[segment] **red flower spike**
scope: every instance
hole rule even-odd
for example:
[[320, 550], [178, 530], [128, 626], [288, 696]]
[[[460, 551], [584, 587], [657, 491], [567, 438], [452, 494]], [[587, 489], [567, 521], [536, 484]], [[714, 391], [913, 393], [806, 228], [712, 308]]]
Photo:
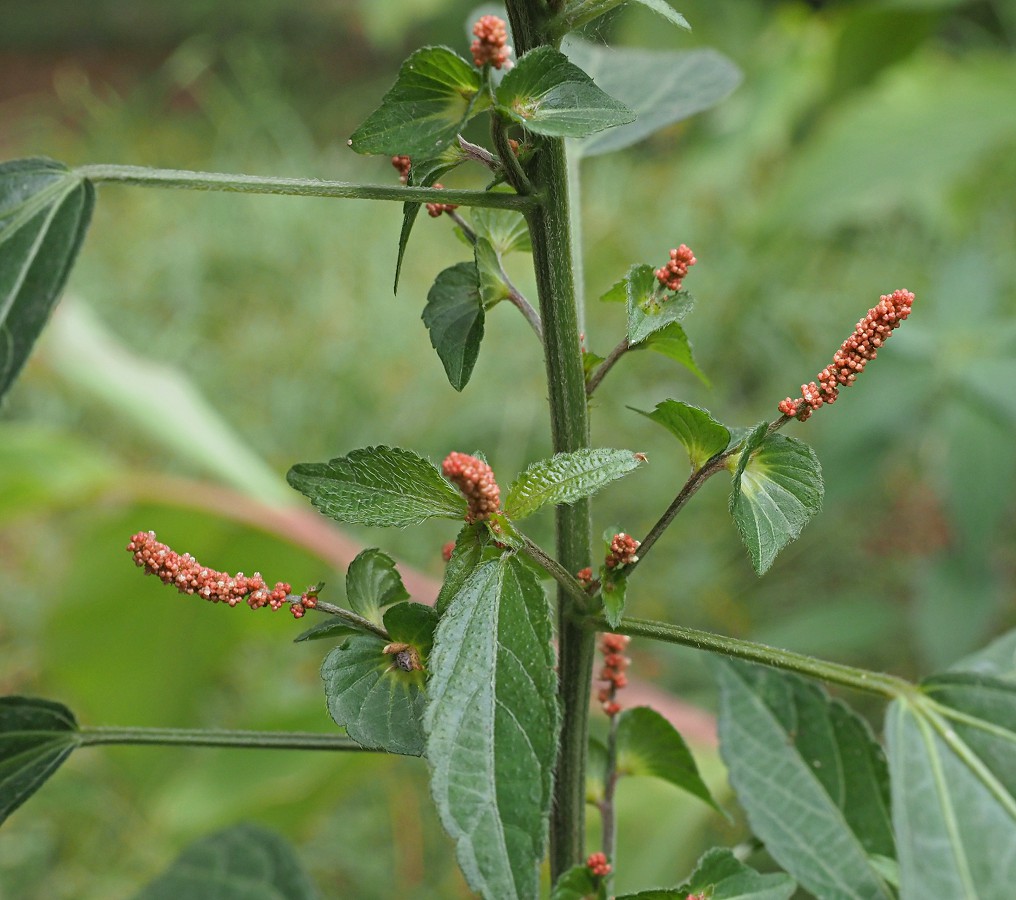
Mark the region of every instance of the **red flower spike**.
[[491, 467], [481, 460], [469, 455], [453, 451], [447, 456], [442, 465], [443, 474], [455, 484], [468, 501], [468, 509], [465, 517], [467, 522], [472, 523], [486, 520], [500, 509], [500, 493]]
[[[428, 215], [433, 218], [439, 217], [443, 213], [450, 212], [458, 208], [457, 204], [435, 203], [426, 203]], [[436, 183], [432, 186], [436, 189], [443, 189], [443, 184]]]
[[624, 533], [618, 533], [611, 539], [610, 550], [605, 559], [605, 564], [608, 569], [620, 568], [638, 561], [637, 550], [640, 545], [639, 541]]
[[587, 859], [586, 865], [594, 876], [599, 877], [606, 877], [612, 870], [612, 866], [608, 863], [606, 855], [601, 852], [591, 854]]
[[497, 69], [513, 67], [509, 57], [513, 49], [507, 43], [507, 27], [505, 22], [497, 16], [491, 15], [484, 15], [476, 22], [473, 28], [473, 33], [476, 38], [472, 43], [470, 48], [475, 66], [480, 67], [488, 64]]
[[683, 279], [687, 276], [689, 268], [697, 262], [690, 248], [682, 243], [679, 248], [670, 250], [670, 258], [667, 264], [655, 272], [658, 281], [669, 290], [674, 291], [680, 290]]
[[391, 162], [393, 166], [399, 173], [399, 179], [402, 184], [408, 184], [411, 167], [411, 160], [409, 156], [403, 155], [392, 156]]

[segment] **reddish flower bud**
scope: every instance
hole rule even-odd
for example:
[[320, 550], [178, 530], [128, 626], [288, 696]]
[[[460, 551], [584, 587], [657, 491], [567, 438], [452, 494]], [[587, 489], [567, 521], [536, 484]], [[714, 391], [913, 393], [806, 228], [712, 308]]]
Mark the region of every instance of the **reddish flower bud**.
[[441, 465], [444, 475], [455, 484], [468, 501], [468, 509], [465, 517], [467, 522], [472, 523], [485, 520], [498, 511], [500, 504], [499, 489], [490, 466], [481, 460], [463, 453], [451, 452]]
[[[426, 206], [429, 216], [434, 218], [438, 217], [443, 213], [450, 212], [458, 208], [457, 204], [436, 203], [427, 203]], [[432, 186], [436, 189], [443, 189], [443, 184], [436, 183]]]
[[450, 541], [443, 544], [441, 553], [443, 560], [447, 563], [451, 559], [455, 546], [455, 541]]
[[411, 167], [411, 161], [409, 156], [402, 155], [392, 156], [391, 163], [399, 173], [399, 177], [402, 184], [408, 184]]
[[689, 268], [697, 262], [690, 248], [681, 243], [680, 247], [670, 251], [670, 259], [666, 265], [655, 272], [658, 281], [669, 290], [674, 291], [680, 290], [684, 278], [687, 274]]
[[510, 56], [512, 49], [507, 43], [507, 30], [506, 23], [495, 15], [485, 15], [480, 18], [473, 27], [473, 33], [476, 38], [472, 43], [470, 48], [476, 66], [481, 67], [488, 63], [497, 69], [506, 68], [511, 68]]
[[599, 877], [604, 877], [612, 871], [612, 867], [608, 862], [605, 854], [599, 852], [591, 854], [587, 859], [586, 865], [594, 876]]
[[617, 533], [611, 540], [609, 552], [606, 557], [605, 564], [608, 569], [614, 569], [637, 562], [639, 557], [635, 554], [641, 543], [625, 533]]

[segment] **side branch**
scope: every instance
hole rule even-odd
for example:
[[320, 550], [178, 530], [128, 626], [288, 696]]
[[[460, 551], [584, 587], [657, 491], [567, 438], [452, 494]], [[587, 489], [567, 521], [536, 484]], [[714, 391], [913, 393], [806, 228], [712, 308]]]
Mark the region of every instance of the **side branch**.
[[138, 745], [165, 745], [242, 748], [249, 749], [288, 749], [373, 752], [364, 748], [346, 736], [304, 732], [214, 730], [129, 727], [94, 727], [81, 729], [79, 733], [82, 746], [123, 744]]

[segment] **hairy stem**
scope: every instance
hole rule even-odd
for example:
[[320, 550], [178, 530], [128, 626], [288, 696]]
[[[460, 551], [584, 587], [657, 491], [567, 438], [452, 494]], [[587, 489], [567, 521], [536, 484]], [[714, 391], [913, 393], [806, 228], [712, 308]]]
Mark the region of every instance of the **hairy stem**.
[[546, 570], [571, 597], [577, 604], [584, 605], [588, 603], [590, 596], [583, 588], [576, 578], [541, 548], [525, 535], [517, 532], [523, 543], [523, 551]]
[[627, 337], [621, 340], [592, 374], [587, 384], [586, 391], [590, 397], [597, 387], [609, 371], [622, 356], [631, 349]]
[[363, 748], [346, 736], [304, 732], [215, 730], [127, 727], [96, 727], [79, 730], [82, 746], [122, 744], [143, 745], [177, 745], [211, 747], [225, 747], [255, 749], [291, 749], [374, 752]]
[[[616, 866], [616, 813], [614, 801], [618, 777], [617, 764], [618, 759], [617, 740], [619, 718], [616, 714], [611, 716], [607, 744], [607, 762], [604, 785], [604, 796], [599, 805], [602, 825], [602, 851], [612, 866]], [[606, 877], [605, 887], [609, 896], [613, 874], [613, 870]]]
[[324, 613], [338, 617], [352, 626], [359, 629], [368, 631], [385, 640], [390, 640], [390, 636], [385, 628], [351, 611], [329, 603], [318, 600], [314, 609]]

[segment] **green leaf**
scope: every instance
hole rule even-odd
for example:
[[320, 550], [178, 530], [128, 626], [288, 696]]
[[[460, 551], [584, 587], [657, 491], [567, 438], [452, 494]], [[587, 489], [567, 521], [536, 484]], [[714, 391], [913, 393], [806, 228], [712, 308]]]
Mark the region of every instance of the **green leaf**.
[[540, 46], [523, 55], [513, 69], [507, 73], [497, 91], [497, 103], [500, 111], [532, 132], [553, 137], [579, 137], [633, 121], [635, 116], [626, 106], [610, 97], [596, 86], [588, 75], [568, 60], [565, 55], [548, 46]]
[[695, 361], [690, 342], [682, 326], [678, 323], [674, 322], [651, 334], [642, 346], [648, 349], [666, 356], [682, 365], [694, 375], [707, 387], [711, 386], [710, 381]]
[[545, 853], [559, 722], [549, 606], [539, 579], [510, 555], [496, 556], [490, 551], [462, 585], [442, 614], [430, 660], [431, 673], [426, 721], [432, 792], [442, 823], [456, 843], [459, 865], [473, 890], [488, 898], [535, 900], [539, 890], [539, 868]]
[[618, 574], [612, 570], [608, 570], [605, 566], [601, 566], [600, 571], [601, 593], [605, 616], [612, 628], [616, 628], [619, 624], [624, 612], [626, 601], [627, 578], [622, 574]]
[[510, 290], [502, 275], [501, 262], [495, 250], [486, 238], [477, 237], [474, 247], [474, 260], [478, 277], [479, 297], [481, 306], [484, 311], [510, 296]]
[[522, 214], [509, 210], [477, 207], [470, 210], [470, 217], [476, 235], [487, 240], [500, 257], [513, 252], [533, 252], [528, 227]]
[[410, 644], [418, 654], [422, 669], [407, 671], [399, 666], [395, 654], [383, 652], [389, 642], [372, 634], [358, 634], [348, 639], [344, 645], [334, 648], [325, 658], [321, 670], [329, 713], [337, 725], [345, 727], [349, 736], [363, 747], [419, 757], [424, 751], [422, 720], [425, 702], [424, 687], [427, 659], [438, 614], [433, 609], [419, 603], [400, 603], [386, 611], [383, 622], [393, 642]]
[[318, 895], [289, 842], [280, 835], [254, 824], [242, 824], [199, 838], [186, 848], [168, 870], [134, 896], [134, 900], [256, 900], [315, 900]]
[[381, 104], [353, 134], [350, 143], [353, 150], [362, 154], [406, 155], [429, 160], [435, 158], [458, 134], [472, 116], [480, 112], [485, 103], [479, 72], [463, 59], [446, 47], [432, 46], [423, 48], [410, 55], [401, 67], [395, 84], [383, 98]]
[[289, 484], [308, 497], [323, 514], [340, 522], [380, 526], [404, 526], [417, 524], [433, 517], [459, 519], [465, 516], [466, 502], [429, 461], [408, 450], [380, 446], [358, 449], [326, 463], [304, 463], [293, 466], [287, 474]]
[[487, 542], [487, 533], [484, 523], [466, 524], [459, 532], [451, 557], [446, 566], [444, 579], [434, 607], [442, 615], [448, 605], [480, 563], [482, 553]]
[[0, 823], [38, 790], [81, 742], [75, 718], [69, 709], [52, 701], [18, 696], [0, 697]]
[[653, 412], [646, 412], [631, 408], [667, 429], [684, 445], [688, 453], [692, 470], [699, 469], [712, 457], [722, 452], [727, 448], [730, 438], [729, 430], [714, 419], [708, 411], [683, 402], [669, 399], [657, 404]]
[[628, 339], [630, 347], [639, 344], [651, 335], [684, 318], [693, 307], [694, 300], [686, 291], [672, 292], [659, 290], [660, 285], [651, 266], [643, 264], [633, 266], [626, 278], [628, 313]]
[[701, 895], [712, 900], [789, 900], [797, 890], [793, 879], [784, 873], [761, 874], [739, 861], [730, 850], [723, 848], [712, 848], [701, 857], [688, 881], [677, 889], [656, 889], [620, 896], [616, 900], [684, 900], [692, 894]]
[[346, 597], [351, 609], [355, 612], [378, 625], [383, 623], [381, 611], [384, 607], [409, 598], [393, 559], [377, 548], [370, 548], [359, 553], [349, 565], [346, 576]]
[[990, 676], [1006, 682], [1016, 683], [1016, 629], [1013, 629], [995, 640], [986, 647], [956, 662], [949, 668], [953, 671], [968, 672]]
[[600, 298], [600, 302], [615, 303], [627, 303], [627, 275], [617, 282], [606, 292]]
[[439, 355], [450, 383], [455, 390], [461, 391], [468, 382], [477, 358], [484, 331], [484, 310], [480, 293], [479, 276], [475, 262], [463, 262], [442, 270], [428, 293], [427, 302], [422, 318], [429, 331], [431, 343]]
[[765, 436], [768, 423], [762, 422], [750, 435], [740, 455], [734, 476], [729, 508], [758, 576], [762, 575], [772, 564], [776, 556], [785, 545], [799, 536], [804, 527], [820, 509], [824, 490], [820, 464], [812, 448], [800, 441], [780, 434]]
[[330, 616], [327, 620], [309, 628], [300, 633], [293, 641], [298, 642], [327, 639], [332, 640], [343, 640], [350, 636], [363, 633], [363, 631], [339, 619]]
[[576, 865], [562, 874], [554, 886], [549, 900], [606, 900], [606, 887], [603, 879], [595, 877], [586, 865]]
[[[571, 0], [563, 9], [554, 23], [554, 33], [559, 37], [596, 19], [626, 2], [628, 0]], [[655, 12], [673, 24], [689, 31], [691, 26], [684, 17], [663, 0], [634, 0], [642, 5]]]
[[69, 275], [88, 226], [94, 204], [94, 189], [92, 184], [53, 160], [33, 158], [0, 164], [0, 400], [4, 396], [17, 377], [56, 303]]
[[739, 662], [714, 660], [714, 666], [721, 690], [719, 724], [722, 757], [728, 766], [730, 781], [747, 813], [749, 823], [775, 860], [809, 891], [828, 900], [890, 898], [894, 897], [870, 856], [895, 856], [889, 816], [888, 777], [884, 755], [864, 721], [840, 701], [830, 699], [819, 687], [796, 676]]
[[641, 775], [658, 777], [694, 795], [718, 811], [722, 811], [700, 775], [693, 757], [682, 736], [662, 715], [648, 707], [636, 707], [624, 710], [619, 716], [617, 735], [618, 772], [627, 775]]
[[625, 450], [603, 449], [585, 449], [567, 453], [560, 453], [531, 465], [519, 475], [508, 489], [504, 503], [505, 514], [512, 519], [525, 518], [547, 504], [568, 504], [592, 495], [610, 483], [637, 469], [645, 460], [641, 455]]
[[901, 896], [904, 900], [936, 896], [970, 897], [979, 900], [1007, 900], [1016, 881], [1016, 792], [1016, 685], [989, 677], [956, 672], [929, 679], [921, 685], [926, 694], [897, 698], [887, 710], [886, 734], [892, 783], [893, 820], [898, 841]]
[[628, 147], [673, 124], [716, 105], [728, 96], [741, 82], [743, 75], [733, 62], [713, 49], [703, 48], [684, 51], [665, 51], [628, 47], [607, 47], [568, 37], [563, 49], [573, 62], [591, 75], [601, 88], [636, 112], [635, 122], [570, 143], [570, 151], [584, 157], [612, 152]]
[[586, 770], [586, 802], [594, 805], [600, 803], [605, 795], [605, 786], [608, 763], [608, 751], [606, 745], [595, 737], [589, 736]]

